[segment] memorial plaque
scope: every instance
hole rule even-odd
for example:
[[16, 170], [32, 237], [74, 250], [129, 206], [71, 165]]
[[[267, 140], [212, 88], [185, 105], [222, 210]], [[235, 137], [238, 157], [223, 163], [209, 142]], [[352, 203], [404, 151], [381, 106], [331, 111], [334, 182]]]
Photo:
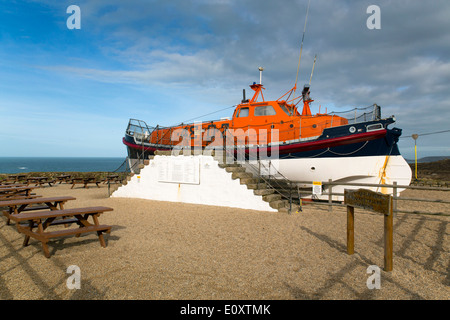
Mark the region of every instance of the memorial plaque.
[[372, 210], [376, 212], [382, 213], [387, 215], [390, 214], [390, 195], [380, 193], [365, 189], [351, 190], [344, 190], [344, 203], [349, 206]]
[[180, 157], [161, 159], [157, 162], [158, 168], [158, 181], [161, 182], [177, 183], [192, 184], [200, 184], [199, 177], [200, 164], [198, 158], [180, 156]]

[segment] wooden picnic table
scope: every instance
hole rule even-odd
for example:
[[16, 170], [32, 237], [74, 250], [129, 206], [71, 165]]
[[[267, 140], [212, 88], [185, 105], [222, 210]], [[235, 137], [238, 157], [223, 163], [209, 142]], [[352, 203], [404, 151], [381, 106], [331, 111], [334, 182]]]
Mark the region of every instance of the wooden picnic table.
[[13, 180], [14, 183], [21, 181], [19, 180], [24, 180], [26, 177], [26, 175], [9, 175], [8, 178]]
[[[69, 196], [61, 196], [59, 197], [48, 197], [44, 198], [24, 199], [4, 201], [0, 201], [0, 206], [7, 207], [9, 208], [6, 215], [4, 210], [3, 214], [6, 216], [17, 215], [24, 211], [37, 210], [47, 209], [52, 210], [63, 210], [65, 202], [72, 200], [76, 200], [76, 198]], [[10, 221], [10, 218], [7, 219], [7, 225]], [[34, 207], [33, 205], [39, 205]]]
[[100, 181], [97, 181], [96, 178], [73, 178], [71, 184], [72, 182], [72, 186], [71, 189], [77, 184], [83, 184], [84, 186], [84, 188], [88, 188], [88, 184], [91, 183], [95, 183], [99, 189], [100, 187], [99, 185]]
[[28, 186], [29, 185], [34, 183], [37, 186], [42, 186], [42, 184], [44, 184], [48, 183], [50, 187], [52, 182], [53, 184], [55, 181], [56, 180], [52, 180], [47, 177], [30, 177], [26, 178]]
[[21, 198], [28, 197], [32, 196], [32, 195], [31, 191], [37, 187], [25, 186], [13, 186], [11, 187], [6, 187], [0, 188], [0, 201], [3, 200], [8, 200], [16, 198]]
[[27, 184], [21, 183], [10, 183], [8, 184], [2, 184], [1, 183], [0, 188], [4, 188], [19, 187], [27, 186]]
[[59, 185], [60, 184], [63, 182], [68, 182], [66, 181], [70, 180], [71, 175], [61, 175], [56, 177], [57, 181], [59, 181]]
[[[111, 229], [111, 226], [105, 225], [100, 225], [98, 219], [99, 215], [107, 211], [111, 211], [114, 209], [107, 207], [89, 207], [85, 208], [80, 208], [70, 209], [39, 212], [28, 212], [15, 215], [9, 215], [9, 218], [13, 220], [17, 223], [17, 230], [25, 235], [23, 246], [27, 246], [30, 238], [31, 237], [41, 242], [45, 257], [49, 258], [50, 254], [47, 243], [51, 238], [75, 235], [78, 237], [83, 233], [92, 232], [96, 232], [102, 247], [107, 247], [103, 236], [103, 232], [110, 233]], [[60, 217], [74, 217], [79, 227], [48, 232], [45, 231], [50, 225], [54, 225], [53, 221]], [[28, 222], [28, 226], [24, 227], [19, 222]], [[92, 217], [94, 224], [90, 223], [87, 218]], [[32, 230], [37, 226], [37, 231]], [[64, 223], [63, 219], [60, 223]]]
[[121, 178], [120, 180], [119, 175], [111, 175], [107, 176], [104, 180], [105, 185], [106, 184], [112, 182], [116, 183], [120, 183], [121, 182]]

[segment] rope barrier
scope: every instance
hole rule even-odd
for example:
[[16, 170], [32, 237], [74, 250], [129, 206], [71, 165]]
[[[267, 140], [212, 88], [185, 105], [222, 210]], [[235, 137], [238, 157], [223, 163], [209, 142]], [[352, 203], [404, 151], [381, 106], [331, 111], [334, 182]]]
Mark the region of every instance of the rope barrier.
[[[450, 130], [445, 130], [441, 131], [433, 132], [429, 133], [417, 134], [418, 137], [423, 136], [438, 134], [443, 133], [450, 132]], [[402, 136], [404, 137], [399, 137], [402, 138], [411, 138], [411, 136]]]

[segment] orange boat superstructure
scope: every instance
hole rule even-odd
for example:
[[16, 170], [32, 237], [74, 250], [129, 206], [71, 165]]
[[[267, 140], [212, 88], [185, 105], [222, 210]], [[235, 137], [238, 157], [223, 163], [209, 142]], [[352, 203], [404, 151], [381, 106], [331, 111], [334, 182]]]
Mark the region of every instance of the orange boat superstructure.
[[[219, 144], [216, 139], [233, 136], [235, 145], [242, 145], [249, 146], [256, 145], [263, 146], [269, 143], [278, 143], [283, 144], [316, 138], [321, 135], [324, 129], [348, 124], [348, 119], [339, 116], [319, 113], [311, 115], [310, 104], [313, 100], [309, 97], [309, 86], [305, 86], [301, 96], [288, 100], [295, 92], [296, 86], [276, 101], [265, 101], [262, 92], [264, 88], [262, 84], [254, 84], [250, 86], [255, 92], [251, 100], [245, 100], [245, 94], [241, 103], [236, 106], [232, 118], [199, 123], [183, 124], [171, 127], [157, 127], [145, 137], [145, 142], [165, 148], [170, 148], [181, 143], [182, 137], [190, 140], [190, 146], [203, 148], [215, 141]], [[300, 114], [296, 105], [303, 100], [303, 110]], [[261, 101], [257, 100], [261, 96]], [[282, 99], [287, 96], [286, 100]]]

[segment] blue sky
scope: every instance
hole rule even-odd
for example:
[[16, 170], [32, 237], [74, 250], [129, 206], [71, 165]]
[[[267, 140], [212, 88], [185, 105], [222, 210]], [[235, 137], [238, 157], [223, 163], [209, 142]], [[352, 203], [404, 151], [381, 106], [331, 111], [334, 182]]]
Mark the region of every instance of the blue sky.
[[[118, 0], [64, 1], [0, 1], [0, 156], [126, 156], [126, 150], [121, 140], [129, 118], [141, 119], [152, 125], [170, 125], [235, 105], [241, 100], [242, 89], [259, 79], [258, 66], [264, 66], [265, 99], [278, 98], [292, 87], [295, 81], [298, 57], [308, 1], [221, 0], [171, 1]], [[303, 50], [299, 80], [300, 85], [309, 80], [314, 54], [318, 55], [311, 91], [314, 100], [313, 113], [320, 107], [335, 111], [368, 106], [374, 103], [382, 105], [382, 116], [395, 115], [404, 135], [400, 142], [401, 153], [407, 158], [413, 158], [413, 133], [426, 133], [450, 129], [450, 32], [450, 4], [447, 0], [428, 2], [418, 1], [386, 1], [312, 0]], [[420, 137], [418, 141], [419, 156], [450, 155], [450, 132]], [[381, 8], [381, 30], [370, 30], [366, 27], [367, 7], [374, 4]], [[69, 30], [65, 24], [70, 15], [65, 11], [72, 4], [81, 8], [81, 30]], [[232, 108], [200, 120], [215, 119], [232, 114]]]

